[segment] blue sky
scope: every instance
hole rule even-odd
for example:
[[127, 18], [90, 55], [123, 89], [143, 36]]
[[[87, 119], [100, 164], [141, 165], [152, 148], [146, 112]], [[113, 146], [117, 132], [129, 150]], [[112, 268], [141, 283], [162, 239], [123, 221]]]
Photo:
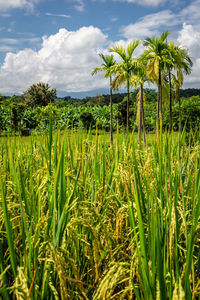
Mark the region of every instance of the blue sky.
[[[22, 93], [32, 84], [41, 81], [46, 82], [57, 89], [59, 95], [69, 95], [82, 96], [108, 92], [108, 83], [102, 74], [92, 77], [90, 72], [102, 63], [97, 53], [104, 52], [114, 44], [122, 44], [125, 48], [132, 39], [143, 39], [148, 36], [159, 35], [167, 29], [171, 30], [169, 39], [173, 39], [176, 43], [180, 43], [188, 49], [194, 62], [193, 72], [189, 77], [185, 78], [184, 87], [193, 87], [200, 88], [200, 81], [199, 77], [200, 69], [200, 0], [107, 0], [11, 0], [0, 0], [0, 93], [5, 95]], [[138, 56], [144, 50], [141, 44], [134, 54]]]

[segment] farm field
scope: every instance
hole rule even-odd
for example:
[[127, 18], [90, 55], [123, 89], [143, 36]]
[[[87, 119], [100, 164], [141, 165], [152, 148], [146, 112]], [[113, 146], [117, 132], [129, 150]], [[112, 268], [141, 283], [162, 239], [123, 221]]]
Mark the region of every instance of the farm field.
[[191, 133], [173, 134], [164, 133], [159, 136], [147, 134], [147, 144], [138, 143], [136, 134], [126, 134], [118, 132], [114, 133], [114, 144], [110, 147], [109, 134], [87, 133], [82, 130], [72, 130], [53, 133], [51, 127], [48, 135], [40, 136], [0, 138], [0, 182], [1, 186], [0, 205], [0, 298], [5, 299], [158, 299], [200, 299], [200, 222], [200, 140]]
[[148, 0], [88, 1], [82, 0], [62, 1], [32, 0], [0, 1], [1, 22], [0, 109], [0, 300], [184, 300], [200, 300], [200, 95], [199, 74], [200, 66], [199, 45], [200, 27], [199, 18], [200, 0], [181, 1]]

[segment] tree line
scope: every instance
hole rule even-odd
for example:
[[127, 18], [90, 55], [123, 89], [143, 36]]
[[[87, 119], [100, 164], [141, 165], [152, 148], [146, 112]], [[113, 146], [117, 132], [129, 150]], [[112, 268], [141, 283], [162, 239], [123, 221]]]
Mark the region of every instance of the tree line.
[[[95, 97], [90, 97], [81, 100], [69, 98], [57, 98], [46, 101], [45, 104], [39, 101], [37, 105], [27, 104], [23, 94], [22, 96], [4, 97], [0, 97], [0, 131], [2, 135], [9, 134], [18, 134], [27, 135], [33, 130], [44, 134], [49, 127], [49, 111], [51, 108], [52, 114], [52, 124], [54, 129], [60, 129], [71, 128], [84, 127], [88, 130], [89, 128], [102, 130], [108, 132], [110, 131], [110, 105], [108, 105], [109, 95], [98, 95]], [[193, 96], [188, 98], [181, 98], [182, 126], [186, 126], [186, 130], [194, 129], [199, 126], [200, 118], [200, 96]], [[156, 127], [156, 119], [157, 109], [156, 105], [157, 93], [154, 89], [145, 88], [144, 91], [145, 96], [144, 117], [145, 128], [146, 132], [154, 132]], [[127, 94], [123, 94], [117, 93], [117, 103], [113, 103], [113, 131], [117, 131], [117, 125], [120, 130], [126, 129], [126, 114]], [[138, 126], [138, 90], [135, 89], [130, 95], [129, 128], [137, 132]], [[172, 105], [173, 111], [173, 130], [176, 131], [179, 129], [179, 103], [174, 101]], [[168, 103], [164, 101], [163, 106], [163, 116], [162, 125], [164, 130], [169, 130], [169, 110]], [[39, 88], [41, 97], [41, 91]]]

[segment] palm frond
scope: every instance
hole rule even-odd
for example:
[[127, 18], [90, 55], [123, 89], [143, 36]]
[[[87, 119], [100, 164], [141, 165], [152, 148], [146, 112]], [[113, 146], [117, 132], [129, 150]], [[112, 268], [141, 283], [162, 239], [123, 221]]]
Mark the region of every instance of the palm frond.
[[129, 45], [128, 43], [127, 49], [128, 59], [131, 59], [132, 56], [134, 51], [141, 43], [141, 41], [139, 40], [136, 40], [132, 41]]
[[126, 60], [126, 53], [124, 47], [121, 45], [116, 45], [118, 46], [113, 46], [113, 47], [108, 49], [110, 53], [111, 52], [114, 52], [118, 54], [123, 60]]
[[137, 76], [131, 76], [130, 80], [129, 83], [130, 81], [130, 86], [136, 88], [138, 88], [141, 82], [141, 79]]
[[168, 36], [169, 34], [169, 30], [166, 30], [166, 31], [162, 33], [160, 37], [161, 41], [163, 41], [164, 42]]
[[114, 65], [115, 63], [116, 65], [116, 61], [114, 60], [114, 56], [112, 55], [105, 55], [102, 53], [99, 54], [99, 55], [102, 59], [104, 63], [102, 65], [107, 68], [108, 67], [110, 67]]
[[159, 67], [159, 61], [157, 57], [153, 58], [155, 59], [150, 60], [148, 64], [147, 63], [146, 72], [148, 78], [154, 81], [157, 81], [158, 77]]
[[95, 68], [91, 73], [92, 76], [99, 72], [103, 71], [105, 69], [102, 67], [100, 68]]
[[115, 62], [114, 57], [113, 55], [105, 55], [102, 53], [100, 53], [99, 56], [103, 61], [103, 64], [102, 62], [101, 67], [95, 68], [91, 73], [92, 76], [97, 73], [103, 71], [105, 71], [104, 77], [108, 77], [112, 73], [111, 68], [113, 66], [116, 64], [116, 60]]
[[113, 80], [112, 85], [113, 89], [116, 90], [123, 85], [126, 84], [127, 78], [126, 76], [126, 72], [118, 72]]

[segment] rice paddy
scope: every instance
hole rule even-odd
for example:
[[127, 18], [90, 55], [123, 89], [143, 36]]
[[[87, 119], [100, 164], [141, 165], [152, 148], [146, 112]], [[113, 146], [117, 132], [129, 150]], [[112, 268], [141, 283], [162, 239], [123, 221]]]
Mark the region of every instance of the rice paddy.
[[147, 135], [147, 144], [138, 143], [135, 135], [130, 133], [127, 138], [125, 134], [117, 132], [114, 136], [114, 146], [110, 147], [108, 135], [87, 133], [81, 131], [65, 130], [64, 135], [59, 132], [53, 134], [51, 127], [48, 136], [33, 136], [26, 138], [0, 138], [0, 182], [1, 186], [0, 205], [0, 294], [2, 299], [103, 299], [200, 299], [200, 174], [200, 143], [198, 138], [194, 140], [191, 133], [189, 140], [185, 133], [169, 135], [167, 133], [159, 136]]

